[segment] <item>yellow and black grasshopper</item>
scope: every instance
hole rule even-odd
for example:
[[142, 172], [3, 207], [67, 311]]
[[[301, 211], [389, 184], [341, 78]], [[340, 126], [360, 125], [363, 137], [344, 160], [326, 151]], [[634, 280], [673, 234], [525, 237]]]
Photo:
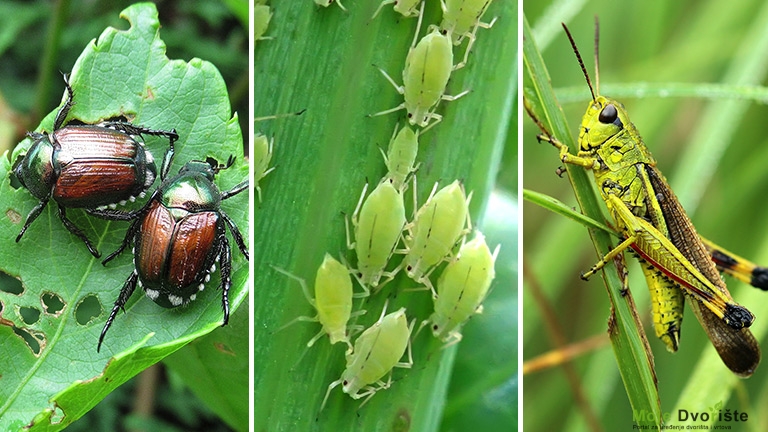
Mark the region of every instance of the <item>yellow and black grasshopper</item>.
[[[718, 268], [762, 289], [768, 288], [767, 271], [748, 262], [701, 238], [659, 170], [622, 104], [599, 94], [599, 82], [593, 87], [575, 43], [567, 28], [563, 23], [592, 95], [579, 132], [579, 154], [569, 154], [568, 147], [549, 135], [539, 135], [540, 140], [549, 142], [558, 148], [562, 162], [593, 170], [596, 184], [614, 222], [614, 226], [624, 240], [581, 277], [586, 279], [623, 251], [630, 249], [640, 261], [650, 290], [653, 307], [655, 332], [671, 352], [678, 349], [683, 310], [684, 297], [688, 298], [692, 309], [726, 366], [739, 376], [749, 377], [760, 362], [760, 351], [757, 341], [748, 329], [755, 317], [733, 300], [718, 272]], [[597, 32], [596, 28], [595, 60], [597, 69]]]

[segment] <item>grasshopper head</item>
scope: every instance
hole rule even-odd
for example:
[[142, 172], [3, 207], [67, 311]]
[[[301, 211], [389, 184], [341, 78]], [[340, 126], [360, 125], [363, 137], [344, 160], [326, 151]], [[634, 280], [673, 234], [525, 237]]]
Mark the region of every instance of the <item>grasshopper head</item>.
[[582, 128], [580, 132], [579, 139], [581, 150], [587, 152], [593, 152], [598, 148], [611, 139], [624, 131], [627, 126], [631, 124], [627, 112], [622, 104], [618, 101], [601, 96], [597, 96], [594, 100], [590, 102], [582, 121]]

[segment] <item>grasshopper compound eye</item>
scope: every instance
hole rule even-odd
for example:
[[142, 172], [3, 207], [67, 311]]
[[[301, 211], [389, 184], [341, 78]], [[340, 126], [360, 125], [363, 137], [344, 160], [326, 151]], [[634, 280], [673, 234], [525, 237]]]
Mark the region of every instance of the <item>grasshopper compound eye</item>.
[[604, 124], [608, 124], [615, 123], [618, 119], [618, 112], [616, 108], [613, 104], [609, 104], [603, 108], [603, 109], [600, 113], [598, 118], [600, 122]]

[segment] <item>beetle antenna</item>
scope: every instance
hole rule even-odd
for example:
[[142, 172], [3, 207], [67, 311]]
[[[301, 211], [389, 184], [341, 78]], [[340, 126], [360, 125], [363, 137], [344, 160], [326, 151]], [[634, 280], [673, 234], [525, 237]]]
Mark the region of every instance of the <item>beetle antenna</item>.
[[574, 40], [570, 32], [565, 23], [561, 23], [571, 44], [573, 50], [576, 56], [591, 93], [593, 101], [596, 100], [595, 92], [581, 56], [576, 45]]

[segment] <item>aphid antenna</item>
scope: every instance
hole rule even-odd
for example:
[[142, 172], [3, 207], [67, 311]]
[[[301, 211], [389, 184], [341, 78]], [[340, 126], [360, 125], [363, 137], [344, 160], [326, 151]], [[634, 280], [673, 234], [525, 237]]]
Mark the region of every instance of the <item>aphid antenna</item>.
[[278, 114], [258, 117], [254, 117], [253, 122], [259, 122], [269, 120], [278, 119], [288, 117], [300, 116], [307, 111], [307, 108], [304, 108], [296, 112]]

